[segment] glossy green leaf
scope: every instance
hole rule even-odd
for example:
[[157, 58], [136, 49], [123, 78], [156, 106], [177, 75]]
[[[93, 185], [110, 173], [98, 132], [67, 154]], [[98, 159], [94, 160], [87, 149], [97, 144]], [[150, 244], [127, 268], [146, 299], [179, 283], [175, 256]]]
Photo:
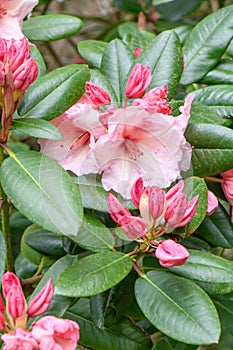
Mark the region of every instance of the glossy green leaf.
[[175, 1], [160, 5], [157, 7], [157, 11], [162, 14], [163, 17], [172, 22], [174, 22], [178, 21], [184, 16], [191, 12], [201, 4], [202, 0], [194, 0], [190, 1], [184, 0], [175, 0]]
[[2, 232], [0, 229], [0, 245], [1, 249], [0, 262], [0, 279], [1, 279], [5, 271], [6, 259], [6, 245], [4, 237]]
[[184, 62], [184, 69], [181, 80], [181, 84], [190, 84], [199, 80], [216, 65], [226, 50], [232, 38], [233, 32], [233, 6], [226, 6], [206, 17], [196, 25], [187, 38], [183, 46]]
[[153, 32], [142, 30], [138, 30], [138, 26], [136, 22], [124, 22], [118, 26], [118, 32], [121, 38], [126, 45], [130, 47], [130, 49], [134, 51], [136, 48], [140, 48], [143, 51], [155, 37], [155, 35]]
[[220, 84], [233, 84], [233, 61], [229, 59], [222, 59], [216, 67], [210, 71], [203, 77], [202, 82], [204, 84], [215, 84], [213, 85]]
[[193, 282], [179, 276], [176, 276], [164, 271], [151, 271], [136, 281], [135, 290], [136, 299], [141, 309], [150, 322], [162, 332], [177, 340], [190, 344], [209, 344], [218, 342], [220, 331], [220, 326], [217, 313], [212, 302], [206, 293], [198, 286]]
[[233, 226], [231, 222], [228, 214], [220, 202], [219, 206], [211, 216], [207, 216], [198, 228], [197, 231], [198, 235], [209, 242], [215, 245], [215, 246], [219, 246], [223, 248], [233, 248]]
[[40, 118], [50, 120], [60, 115], [75, 103], [85, 91], [85, 82], [90, 79], [89, 68], [85, 65], [69, 65], [58, 69], [57, 69], [45, 75], [36, 81], [27, 91], [19, 107], [18, 112], [21, 117], [27, 117]]
[[173, 346], [169, 343], [167, 339], [162, 338], [158, 340], [152, 348], [151, 350], [174, 350]]
[[94, 217], [87, 213], [85, 213], [83, 224], [79, 231], [77, 236], [75, 237], [70, 236], [71, 239], [83, 248], [95, 252], [107, 251], [113, 248], [114, 244], [114, 239], [112, 234], [110, 230], [100, 221]]
[[99, 68], [100, 68], [103, 54], [105, 50], [108, 45], [108, 43], [103, 41], [97, 40], [86, 40], [79, 43], [78, 44], [78, 50], [81, 56], [90, 64], [94, 67]]
[[192, 103], [191, 108], [191, 115], [189, 121], [189, 123], [197, 123], [214, 124], [221, 125], [222, 123], [222, 118], [216, 113], [208, 106], [198, 103]]
[[198, 195], [198, 203], [196, 211], [193, 217], [189, 223], [187, 225], [186, 232], [186, 236], [188, 236], [192, 234], [198, 227], [204, 219], [206, 215], [207, 205], [207, 187], [204, 180], [198, 177], [190, 177], [185, 180], [185, 192], [188, 197], [189, 201], [190, 200], [195, 197], [194, 196]]
[[114, 40], [110, 42], [105, 51], [102, 58], [101, 71], [106, 78], [112, 86], [115, 92], [117, 97], [117, 101], [112, 102], [120, 102], [124, 101], [125, 96], [124, 92], [124, 88], [125, 80], [129, 71], [132, 67], [135, 60], [135, 57], [133, 53], [123, 42], [118, 39], [114, 39]]
[[20, 131], [25, 134], [31, 136], [38, 138], [43, 138], [51, 140], [62, 140], [62, 136], [59, 130], [52, 124], [45, 120], [41, 119], [34, 119], [27, 118], [23, 119], [19, 119], [13, 120], [13, 124], [12, 124], [16, 129], [16, 130]]
[[159, 5], [168, 3], [173, 1], [175, 0], [152, 0], [152, 4], [155, 5]]
[[194, 148], [192, 152], [192, 166], [193, 174], [198, 176], [202, 176], [219, 173], [227, 170], [232, 167], [233, 161], [233, 131], [226, 127], [217, 125], [207, 124], [197, 124], [192, 123], [188, 127], [185, 134], [188, 141]]
[[206, 252], [209, 252], [211, 249], [210, 245], [208, 243], [201, 239], [192, 235], [192, 236], [187, 237], [182, 240], [181, 244], [187, 248], [190, 249], [194, 249]]
[[121, 281], [130, 271], [132, 267], [132, 261], [128, 256], [122, 253], [109, 251], [111, 252], [98, 253], [91, 255], [80, 260], [64, 271], [60, 276], [56, 284], [56, 293], [62, 295], [76, 297], [96, 295], [112, 287]]
[[105, 327], [102, 329], [96, 327], [91, 317], [91, 311], [88, 299], [81, 299], [65, 313], [65, 317], [73, 320], [77, 322], [82, 330], [86, 330], [80, 333], [80, 344], [96, 350], [124, 350], [128, 349], [133, 350], [151, 350], [151, 344], [146, 334], [141, 331], [140, 328], [134, 325], [126, 318], [122, 319], [121, 321], [116, 323], [115, 314], [113, 313], [108, 314], [105, 320]]
[[36, 223], [40, 226], [49, 231], [67, 235], [76, 235], [82, 224], [83, 216], [83, 210], [78, 189], [76, 185], [66, 171], [57, 163], [46, 156], [34, 151], [28, 151], [15, 154], [11, 153], [9, 158], [4, 161], [1, 167], [0, 173], [2, 185], [7, 195], [16, 208], [31, 221]]
[[110, 301], [111, 290], [108, 290], [104, 292], [90, 297], [90, 304], [92, 320], [93, 320], [95, 327], [103, 329], [104, 327], [104, 321], [107, 309], [109, 305]]
[[155, 39], [151, 41], [150, 45], [139, 56], [139, 61], [144, 65], [150, 66], [153, 79], [151, 84], [150, 89], [157, 86], [161, 86], [165, 84], [168, 86], [168, 94], [169, 100], [173, 96], [179, 83], [180, 78], [182, 71], [182, 56], [181, 45], [178, 37], [175, 31], [166, 31], [158, 35]]
[[195, 250], [189, 250], [190, 255], [185, 264], [181, 266], [173, 266], [170, 270], [181, 276], [191, 279], [197, 283], [209, 294], [214, 295], [221, 294], [225, 294], [229, 293], [233, 291], [233, 262], [212, 254], [211, 253]]
[[64, 14], [50, 14], [48, 15], [43, 15], [31, 18], [23, 22], [23, 32], [26, 37], [31, 41], [40, 41], [44, 42], [61, 39], [68, 37], [80, 31], [84, 23], [77, 17]]
[[224, 295], [215, 297], [213, 301], [214, 301], [216, 307], [219, 314], [220, 319], [223, 329], [233, 335], [233, 325], [232, 321], [233, 317], [233, 293], [232, 293]]
[[37, 78], [39, 78], [46, 74], [46, 67], [45, 62], [38, 48], [34, 45], [30, 45], [30, 57], [32, 57], [36, 62], [38, 66], [38, 74]]
[[138, 13], [138, 12], [142, 11], [142, 7], [139, 3], [138, 1], [132, 0], [126, 0], [128, 1], [122, 0], [113, 0], [113, 5], [118, 7], [123, 10], [127, 10], [126, 11]]

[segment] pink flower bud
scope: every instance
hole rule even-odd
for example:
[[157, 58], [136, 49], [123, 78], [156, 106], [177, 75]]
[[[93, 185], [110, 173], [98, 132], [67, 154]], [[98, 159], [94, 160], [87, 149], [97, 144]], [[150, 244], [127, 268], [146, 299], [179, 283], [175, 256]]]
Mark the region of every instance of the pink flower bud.
[[12, 286], [7, 295], [6, 302], [6, 306], [7, 314], [9, 315], [15, 320], [19, 317], [23, 316], [25, 313], [26, 307], [26, 303], [25, 299], [21, 286], [20, 287], [15, 285], [16, 286]]
[[139, 207], [142, 218], [148, 223], [150, 227], [154, 226], [156, 227], [158, 223], [157, 218], [159, 222], [164, 211], [165, 201], [165, 194], [163, 190], [157, 186], [153, 186], [151, 187], [147, 186], [144, 191], [141, 197]]
[[161, 265], [166, 268], [170, 268], [170, 267], [183, 265], [189, 256], [189, 252], [186, 249], [186, 248], [181, 245], [170, 239], [162, 241], [161, 241], [155, 252], [156, 257], [158, 258]]
[[93, 104], [97, 105], [97, 106], [110, 104], [111, 103], [111, 99], [107, 91], [106, 91], [96, 84], [92, 82], [88, 81], [87, 83], [86, 81], [86, 92], [91, 100]]
[[119, 224], [119, 220], [120, 220], [122, 216], [131, 216], [131, 215], [130, 211], [121, 204], [112, 193], [108, 193], [108, 199], [107, 197], [108, 207], [109, 213], [113, 220]]
[[142, 50], [140, 48], [136, 48], [134, 51], [134, 55], [137, 57], [141, 54]]
[[208, 196], [208, 202], [206, 215], [208, 216], [212, 215], [214, 211], [215, 211], [218, 206], [218, 201], [216, 197], [213, 192], [212, 192], [208, 190], [207, 194]]
[[135, 239], [139, 237], [142, 237], [146, 235], [146, 229], [148, 225], [148, 224], [146, 221], [139, 217], [130, 215], [130, 216], [127, 215], [120, 217], [118, 223], [121, 227], [124, 233], [131, 239]]
[[133, 69], [130, 75], [126, 85], [125, 93], [128, 98], [137, 98], [143, 95], [143, 94], [149, 86], [151, 84], [152, 78], [152, 77], [149, 66], [144, 66], [140, 64], [136, 64]]
[[230, 178], [223, 178], [222, 187], [223, 190], [226, 198], [230, 205], [233, 206], [233, 176], [232, 178], [228, 177]]
[[17, 286], [21, 288], [21, 284], [19, 279], [14, 273], [10, 272], [7, 272], [3, 275], [2, 280], [2, 290], [5, 300], [11, 288]]
[[5, 325], [5, 318], [2, 312], [0, 312], [0, 331], [4, 329]]
[[54, 290], [53, 285], [51, 277], [48, 282], [45, 285], [35, 297], [30, 301], [27, 311], [28, 316], [30, 317], [34, 317], [42, 314], [47, 310], [54, 295]]
[[24, 92], [24, 91], [28, 89], [28, 88], [36, 78], [38, 74], [38, 67], [34, 59], [30, 58], [17, 68], [13, 73], [14, 87], [15, 89], [19, 89]]
[[134, 183], [131, 189], [131, 198], [134, 205], [139, 209], [139, 205], [140, 199], [142, 195], [143, 191], [143, 180], [140, 176]]
[[0, 312], [3, 312], [5, 308], [1, 295], [0, 296]]
[[233, 168], [229, 170], [224, 172], [220, 173], [223, 178], [226, 179], [233, 179]]

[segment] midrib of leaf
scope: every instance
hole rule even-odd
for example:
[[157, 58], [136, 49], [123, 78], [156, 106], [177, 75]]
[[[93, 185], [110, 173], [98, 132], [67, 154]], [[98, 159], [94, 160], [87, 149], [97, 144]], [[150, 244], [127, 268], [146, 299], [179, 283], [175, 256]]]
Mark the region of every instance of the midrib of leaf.
[[[107, 242], [103, 239], [101, 238], [103, 237], [98, 236], [98, 234], [93, 233], [91, 230], [87, 229], [87, 231], [90, 231], [92, 235], [100, 241], [104, 243], [108, 248], [112, 250], [113, 248], [113, 246], [111, 246], [107, 243], [109, 242]], [[89, 224], [87, 222], [86, 224], [87, 228]], [[99, 228], [98, 226], [97, 228]]]
[[184, 314], [186, 315], [188, 319], [189, 319], [195, 324], [203, 331], [206, 333], [212, 338], [212, 335], [204, 328], [196, 321], [198, 320], [193, 319], [193, 317], [189, 314], [182, 308], [172, 299], [161, 289], [150, 280], [146, 275], [142, 275], [141, 277], [145, 279], [148, 282], [156, 289], [166, 298], [174, 305]]
[[231, 310], [226, 307], [218, 301], [214, 299], [213, 298], [213, 302], [221, 308], [229, 313], [233, 315], [233, 310]]
[[[189, 63], [198, 52], [205, 46], [206, 46], [206, 41], [210, 40], [208, 39], [215, 35], [217, 29], [218, 30], [220, 26], [221, 28], [222, 23], [223, 23], [229, 15], [229, 17], [231, 16], [232, 18], [232, 13], [230, 14], [228, 14], [222, 18], [221, 22], [216, 22], [215, 20], [216, 27], [214, 27], [213, 31], [211, 31], [209, 35], [208, 34], [206, 38], [203, 42], [202, 40], [202, 44], [198, 46], [196, 50], [193, 54], [188, 60], [185, 60], [185, 65], [188, 65]], [[208, 24], [210, 27], [213, 21], [213, 19], [212, 22]], [[189, 38], [190, 37], [186, 38], [189, 39]], [[191, 35], [190, 36], [191, 38]]]

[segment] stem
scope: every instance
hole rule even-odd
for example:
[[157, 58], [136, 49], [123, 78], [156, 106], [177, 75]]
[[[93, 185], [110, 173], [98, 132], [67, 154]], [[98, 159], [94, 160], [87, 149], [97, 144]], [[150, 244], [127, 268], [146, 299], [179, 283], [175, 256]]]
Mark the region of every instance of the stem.
[[124, 101], [123, 108], [124, 110], [127, 106], [127, 105], [129, 98], [126, 96]]
[[139, 267], [135, 261], [133, 264], [133, 269], [140, 275], [138, 276], [142, 276], [141, 277], [145, 275], [145, 274]]
[[[0, 198], [2, 201], [1, 211], [2, 223], [2, 232], [5, 240], [6, 246], [6, 267], [7, 271], [11, 271], [14, 272], [14, 261], [12, 251], [11, 236], [10, 229], [10, 225], [9, 221], [10, 217], [10, 208], [7, 197], [0, 183]], [[3, 147], [0, 147], [0, 165], [1, 165], [4, 159]]]
[[214, 177], [206, 176], [205, 175], [204, 179], [207, 180], [214, 182], [222, 183], [223, 181], [223, 179]]

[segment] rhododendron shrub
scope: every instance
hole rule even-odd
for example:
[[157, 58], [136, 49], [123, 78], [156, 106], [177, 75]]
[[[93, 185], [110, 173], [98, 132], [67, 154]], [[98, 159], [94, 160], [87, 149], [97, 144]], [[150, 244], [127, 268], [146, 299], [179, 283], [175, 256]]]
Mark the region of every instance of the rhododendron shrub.
[[[2, 296], [0, 300], [0, 347], [5, 350], [78, 350], [91, 349], [138, 350], [181, 349], [193, 350], [219, 343], [219, 350], [223, 350], [221, 343], [228, 334], [232, 335], [233, 251], [233, 234], [232, 221], [233, 191], [232, 70], [232, 32], [233, 5], [223, 6], [214, 12], [205, 16], [203, 11], [185, 26], [180, 26], [187, 13], [200, 5], [194, 0], [187, 11], [187, 0], [173, 1], [146, 1], [113, 1], [116, 6], [133, 13], [131, 23], [121, 14], [122, 23], [109, 27], [115, 16], [108, 16], [108, 28], [95, 38], [79, 39], [78, 52], [69, 64], [47, 71], [43, 56], [49, 61], [46, 51], [49, 47], [57, 64], [62, 63], [63, 54], [58, 41], [78, 33], [85, 23], [74, 14], [52, 14], [53, 8], [48, 1], [24, 0], [3, 0], [0, 4], [0, 213], [0, 276], [2, 283]], [[73, 42], [73, 38], [66, 41], [67, 47]], [[84, 30], [82, 38], [91, 32]], [[204, 18], [196, 24], [197, 18]]]

